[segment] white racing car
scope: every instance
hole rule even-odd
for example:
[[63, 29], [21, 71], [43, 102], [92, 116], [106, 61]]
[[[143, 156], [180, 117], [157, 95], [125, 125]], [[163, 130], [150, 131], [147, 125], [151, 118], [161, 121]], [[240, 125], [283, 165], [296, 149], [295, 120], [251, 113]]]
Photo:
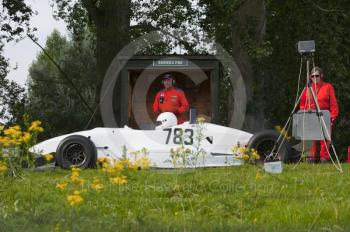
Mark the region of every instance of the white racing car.
[[171, 153], [170, 150], [183, 145], [186, 148], [193, 150], [201, 149], [205, 151], [205, 156], [198, 160], [196, 167], [209, 167], [235, 165], [239, 164], [233, 155], [231, 149], [236, 145], [255, 148], [258, 152], [262, 161], [271, 153], [273, 148], [277, 156], [283, 161], [290, 161], [293, 154], [291, 147], [286, 140], [281, 138], [277, 141], [280, 134], [272, 130], [264, 130], [253, 135], [243, 131], [210, 123], [194, 123], [186, 122], [177, 126], [177, 120], [174, 114], [170, 113], [163, 113], [158, 116], [156, 130], [140, 130], [132, 129], [126, 126], [123, 128], [97, 128], [90, 130], [72, 133], [53, 138], [39, 143], [31, 148], [32, 153], [45, 155], [49, 153], [54, 154], [56, 164], [63, 168], [67, 169], [74, 165], [81, 168], [93, 167], [96, 163], [97, 158], [104, 157], [109, 157], [114, 159], [118, 159], [122, 158], [123, 150], [132, 151], [140, 150], [145, 147], [148, 151], [148, 157], [153, 165], [159, 168], [173, 168], [174, 166], [169, 162]]

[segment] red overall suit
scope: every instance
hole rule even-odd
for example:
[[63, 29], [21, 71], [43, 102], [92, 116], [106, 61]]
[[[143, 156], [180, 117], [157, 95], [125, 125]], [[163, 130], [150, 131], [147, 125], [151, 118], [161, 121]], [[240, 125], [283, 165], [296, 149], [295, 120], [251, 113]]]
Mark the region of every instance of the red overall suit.
[[189, 108], [189, 106], [188, 102], [184, 93], [181, 89], [173, 88], [169, 88], [171, 89], [164, 89], [158, 92], [155, 98], [153, 105], [153, 109], [154, 113], [158, 114], [164, 112], [171, 112], [175, 114], [177, 118], [178, 122], [178, 124], [181, 124], [186, 121], [186, 117], [181, 113], [187, 112]]
[[[312, 83], [312, 88], [314, 92], [317, 97], [317, 101], [319, 106], [321, 110], [329, 110], [330, 112], [332, 126], [339, 113], [339, 110], [335, 93], [333, 86], [329, 83], [323, 81], [317, 84]], [[300, 110], [310, 110], [308, 109], [315, 110], [316, 106], [311, 93], [306, 89], [304, 89], [301, 97], [300, 104]], [[327, 153], [327, 148], [328, 144], [326, 140], [320, 140], [320, 156], [321, 160], [329, 160], [330, 158], [328, 151]], [[310, 151], [310, 155], [309, 159], [314, 160], [316, 159], [317, 145], [319, 141], [314, 141]]]

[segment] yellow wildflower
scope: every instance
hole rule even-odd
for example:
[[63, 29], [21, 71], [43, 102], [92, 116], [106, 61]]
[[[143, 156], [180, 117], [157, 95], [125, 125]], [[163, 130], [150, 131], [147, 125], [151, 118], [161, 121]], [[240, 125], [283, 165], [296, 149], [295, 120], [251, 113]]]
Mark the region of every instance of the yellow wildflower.
[[289, 141], [291, 138], [291, 136], [288, 136], [288, 131], [284, 130], [281, 126], [278, 125], [274, 127], [276, 131], [277, 131], [282, 135]]
[[74, 172], [80, 172], [81, 170], [81, 169], [75, 166], [71, 166], [71, 171]]
[[148, 169], [150, 166], [150, 160], [146, 157], [141, 157], [135, 161], [136, 166], [142, 169]]
[[256, 160], [260, 159], [260, 155], [255, 151], [253, 151], [252, 158]]
[[236, 159], [243, 159], [246, 163], [255, 161], [253, 160], [258, 160], [260, 159], [260, 155], [258, 153], [256, 149], [252, 148], [245, 147], [241, 147], [237, 145], [235, 145], [231, 150]]
[[20, 138], [16, 139], [13, 139], [12, 142], [13, 145], [18, 146], [22, 144], [22, 142]]
[[1, 145], [4, 144], [7, 139], [5, 138], [7, 137], [4, 137], [0, 136], [0, 143]]
[[116, 176], [118, 177], [110, 178], [110, 180], [113, 184], [120, 185], [127, 184], [128, 180], [127, 182], [127, 177], [125, 176]]
[[112, 174], [113, 173], [117, 170], [113, 169], [112, 165], [108, 162], [104, 162], [103, 164], [102, 162], [102, 171]]
[[8, 169], [5, 162], [0, 161], [0, 173], [5, 172], [8, 170]]
[[101, 191], [99, 190], [103, 189], [103, 184], [99, 183], [101, 184], [92, 184], [91, 188], [92, 186], [92, 190], [93, 189], [97, 191]]
[[103, 189], [103, 185], [97, 177], [92, 178], [94, 179], [92, 185], [91, 184], [92, 189], [96, 190], [97, 191], [101, 191], [99, 190]]
[[2, 145], [6, 147], [14, 145], [21, 145], [22, 143], [22, 134], [20, 126], [16, 125], [17, 126], [13, 126], [5, 130], [4, 129], [4, 133], [5, 137], [1, 137], [0, 142]]
[[56, 188], [58, 188], [62, 190], [66, 189], [66, 188], [68, 184], [67, 182], [61, 182], [63, 183], [58, 183], [56, 184]]
[[122, 167], [121, 166], [121, 165], [126, 169], [133, 171], [137, 170], [138, 168], [138, 166], [134, 163], [132, 162], [128, 159], [122, 159], [116, 162], [118, 162], [118, 168]]
[[262, 173], [259, 171], [256, 173], [256, 178], [255, 176], [256, 181], [258, 181], [262, 179], [263, 177]]
[[98, 162], [102, 164], [105, 163], [111, 163], [112, 159], [113, 158], [105, 157], [101, 157], [97, 159]]
[[8, 147], [14, 144], [14, 140], [8, 137], [0, 137], [0, 144], [5, 147]]
[[74, 206], [75, 205], [83, 202], [83, 198], [81, 196], [79, 191], [74, 191], [73, 194], [67, 196], [67, 200], [71, 206]]
[[80, 177], [80, 169], [75, 167], [72, 167], [72, 172], [70, 177], [71, 181], [76, 182], [80, 182], [81, 186], [82, 185], [84, 184], [84, 180], [81, 178]]
[[179, 153], [184, 151], [184, 147], [182, 146], [178, 147], [177, 147], [175, 151]]
[[80, 191], [76, 190], [74, 190], [73, 193], [75, 195], [80, 195]]
[[238, 150], [238, 152], [244, 155], [245, 154], [249, 153], [249, 148], [245, 147], [240, 147]]
[[42, 121], [37, 120], [35, 121], [33, 121], [30, 126], [28, 130], [28, 131], [33, 132], [43, 132], [44, 130], [41, 126], [40, 128], [41, 122]]
[[124, 168], [124, 166], [122, 162], [118, 161], [117, 160], [114, 164], [114, 168], [117, 172], [121, 172]]
[[60, 225], [61, 224], [57, 223], [54, 228], [54, 232], [59, 232], [60, 230]]
[[16, 138], [20, 137], [22, 133], [21, 132], [21, 128], [18, 126], [14, 126], [9, 128], [5, 130], [4, 129], [4, 134], [7, 136], [14, 138]]
[[276, 129], [274, 130], [281, 131], [282, 129], [280, 125], [276, 125], [274, 128]]
[[79, 185], [84, 185], [85, 181], [84, 179], [80, 178], [80, 176], [75, 174], [76, 173], [72, 173], [71, 177], [70, 178], [72, 182], [75, 182], [81, 184]]
[[15, 125], [11, 127], [9, 127], [17, 131], [21, 131], [21, 127], [19, 125]]
[[27, 132], [24, 132], [21, 139], [23, 143], [29, 143], [31, 139], [31, 134]]
[[130, 171], [134, 171], [138, 170], [139, 167], [138, 166], [136, 163], [130, 163], [128, 167], [127, 167]]
[[109, 158], [107, 157], [100, 157], [96, 160], [99, 162], [103, 163], [104, 162], [108, 162]]
[[111, 174], [115, 173], [115, 169], [114, 169], [110, 166], [107, 166], [103, 167], [102, 171], [106, 172], [110, 174]]
[[85, 182], [85, 180], [81, 178], [80, 177], [79, 181], [78, 181], [81, 186], [83, 186]]
[[79, 172], [72, 172], [70, 179], [74, 182], [74, 181], [78, 181], [80, 179], [80, 175]]
[[106, 157], [101, 157], [97, 159], [97, 163], [99, 167], [103, 167], [102, 168], [110, 163], [110, 158]]
[[53, 160], [54, 157], [52, 157], [54, 156], [50, 153], [48, 154], [43, 155], [44, 159], [48, 162], [52, 160]]
[[6, 137], [0, 137], [0, 145], [1, 143], [4, 147], [8, 147], [12, 144], [12, 140], [10, 138]]

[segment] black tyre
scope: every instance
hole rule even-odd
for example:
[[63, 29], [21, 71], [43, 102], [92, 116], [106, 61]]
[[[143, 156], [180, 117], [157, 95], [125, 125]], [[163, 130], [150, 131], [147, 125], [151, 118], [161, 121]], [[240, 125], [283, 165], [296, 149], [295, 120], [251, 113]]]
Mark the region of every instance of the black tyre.
[[[273, 156], [277, 157], [284, 162], [289, 162], [292, 155], [292, 149], [290, 145], [287, 140], [288, 139], [283, 139], [283, 136], [281, 136], [277, 144], [277, 141], [280, 135], [279, 133], [273, 130], [264, 130], [257, 133], [252, 136], [248, 143], [248, 147], [256, 149], [258, 153], [260, 156], [260, 161], [264, 161], [266, 157], [270, 155], [273, 149]], [[272, 156], [271, 159], [267, 159], [266, 161], [272, 161]]]
[[69, 169], [73, 166], [81, 168], [93, 167], [96, 161], [97, 153], [96, 148], [92, 141], [88, 138], [80, 135], [73, 135], [69, 136], [62, 140], [58, 146], [56, 153], [56, 161], [59, 166], [65, 169]]

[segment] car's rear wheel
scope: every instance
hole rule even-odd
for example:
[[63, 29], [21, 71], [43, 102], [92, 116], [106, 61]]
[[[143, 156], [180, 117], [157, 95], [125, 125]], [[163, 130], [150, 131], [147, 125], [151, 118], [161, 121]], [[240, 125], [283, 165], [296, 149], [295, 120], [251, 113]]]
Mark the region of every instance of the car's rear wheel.
[[[284, 162], [289, 162], [292, 154], [292, 149], [286, 138], [284, 138], [277, 132], [273, 130], [264, 130], [257, 133], [252, 136], [248, 143], [248, 147], [256, 149], [260, 157], [260, 161], [271, 161], [275, 159], [278, 159]], [[279, 137], [279, 141], [277, 141], [278, 139]]]
[[80, 135], [73, 135], [69, 136], [62, 140], [58, 146], [56, 153], [56, 161], [59, 166], [65, 169], [71, 168], [72, 166], [82, 168], [92, 167], [96, 161], [97, 153], [96, 148], [92, 141], [88, 138]]

